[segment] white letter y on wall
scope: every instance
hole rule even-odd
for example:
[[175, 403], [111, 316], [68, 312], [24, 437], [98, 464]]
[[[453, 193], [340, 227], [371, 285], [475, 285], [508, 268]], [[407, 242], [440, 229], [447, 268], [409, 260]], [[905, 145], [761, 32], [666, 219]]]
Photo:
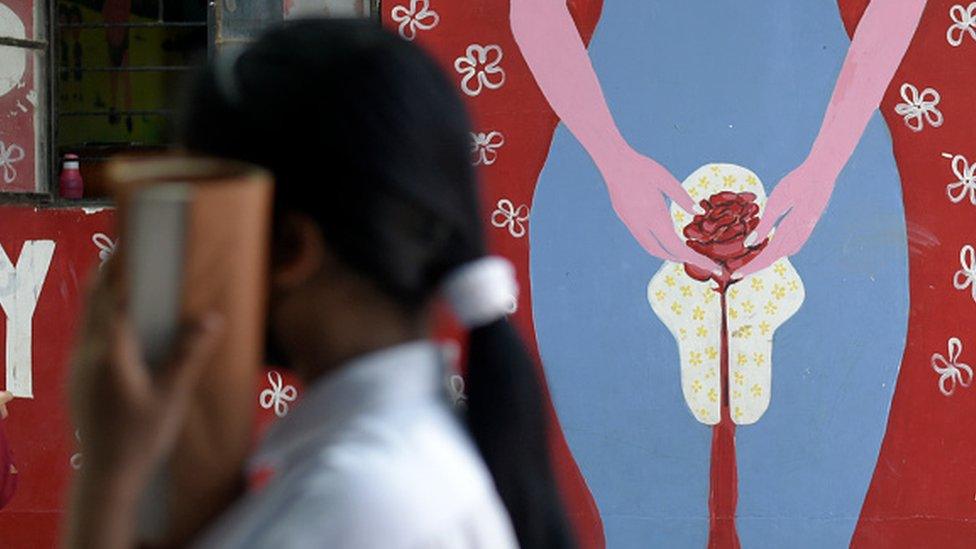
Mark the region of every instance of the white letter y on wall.
[[54, 253], [55, 243], [50, 240], [35, 240], [24, 242], [15, 267], [1, 246], [0, 248], [0, 307], [6, 315], [6, 349], [5, 353], [6, 377], [6, 390], [21, 398], [33, 398], [32, 373], [32, 319]]

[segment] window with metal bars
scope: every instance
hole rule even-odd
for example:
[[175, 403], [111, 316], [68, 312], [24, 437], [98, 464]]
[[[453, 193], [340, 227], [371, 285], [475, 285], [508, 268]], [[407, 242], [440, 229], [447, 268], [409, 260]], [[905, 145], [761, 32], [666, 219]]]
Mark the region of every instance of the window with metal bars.
[[100, 174], [106, 160], [117, 154], [150, 154], [167, 150], [172, 144], [173, 119], [183, 76], [208, 54], [219, 55], [222, 50], [251, 41], [263, 28], [283, 19], [308, 15], [378, 17], [380, 0], [3, 0], [0, 4], [0, 202], [61, 203], [57, 180], [65, 154], [77, 154], [85, 186], [84, 198], [101, 200], [107, 193]]
[[151, 153], [164, 151], [171, 146], [174, 109], [185, 73], [204, 58], [208, 43], [207, 3], [199, 0], [58, 0], [55, 11], [54, 78], [55, 156], [61, 158], [68, 154], [77, 155], [87, 198], [106, 194], [100, 173], [105, 160], [120, 153]]

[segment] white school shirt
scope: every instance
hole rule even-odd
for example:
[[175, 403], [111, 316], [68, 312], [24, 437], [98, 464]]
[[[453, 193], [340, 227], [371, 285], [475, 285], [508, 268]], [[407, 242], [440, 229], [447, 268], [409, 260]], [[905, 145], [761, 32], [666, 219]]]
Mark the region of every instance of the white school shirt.
[[271, 429], [249, 466], [253, 471], [269, 467], [275, 472], [267, 485], [236, 504], [195, 543], [198, 548], [380, 548], [509, 549], [518, 547], [510, 521], [484, 462], [447, 401], [444, 379], [445, 370], [438, 347], [427, 341], [399, 345], [355, 359], [341, 369], [310, 386], [300, 404]]

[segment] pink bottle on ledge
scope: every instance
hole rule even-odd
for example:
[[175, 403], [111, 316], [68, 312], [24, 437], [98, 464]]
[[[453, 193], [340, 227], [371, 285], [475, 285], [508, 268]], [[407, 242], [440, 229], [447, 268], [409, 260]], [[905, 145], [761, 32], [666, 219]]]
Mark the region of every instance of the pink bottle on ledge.
[[83, 196], [83, 181], [80, 173], [78, 156], [74, 154], [66, 154], [64, 157], [63, 166], [59, 181], [60, 197], [68, 199], [81, 199]]

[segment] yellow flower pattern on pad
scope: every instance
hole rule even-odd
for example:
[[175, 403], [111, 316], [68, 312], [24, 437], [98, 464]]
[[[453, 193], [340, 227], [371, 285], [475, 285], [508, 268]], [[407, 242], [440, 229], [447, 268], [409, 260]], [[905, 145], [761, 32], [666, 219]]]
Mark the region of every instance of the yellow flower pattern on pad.
[[[799, 309], [804, 297], [802, 284], [797, 273], [787, 260], [779, 260], [770, 267], [747, 278], [732, 286], [739, 290], [735, 298], [730, 291], [728, 299], [729, 315], [729, 346], [735, 373], [730, 374], [734, 385], [749, 389], [730, 394], [730, 406], [739, 408], [740, 414], [733, 419], [737, 424], [746, 425], [758, 421], [770, 404], [773, 362], [773, 341], [775, 330]], [[739, 314], [732, 316], [732, 309], [737, 309]]]
[[666, 268], [657, 274], [648, 286], [648, 301], [657, 316], [665, 319], [677, 342], [682, 373], [681, 380], [681, 389], [690, 411], [697, 421], [707, 424], [716, 424], [720, 416], [720, 399], [721, 391], [719, 371], [721, 341], [720, 337], [721, 309], [718, 296], [707, 284], [693, 279], [686, 274], [681, 264], [666, 264]]
[[772, 295], [778, 300], [783, 299], [786, 294], [786, 288], [777, 284], [773, 285]]

